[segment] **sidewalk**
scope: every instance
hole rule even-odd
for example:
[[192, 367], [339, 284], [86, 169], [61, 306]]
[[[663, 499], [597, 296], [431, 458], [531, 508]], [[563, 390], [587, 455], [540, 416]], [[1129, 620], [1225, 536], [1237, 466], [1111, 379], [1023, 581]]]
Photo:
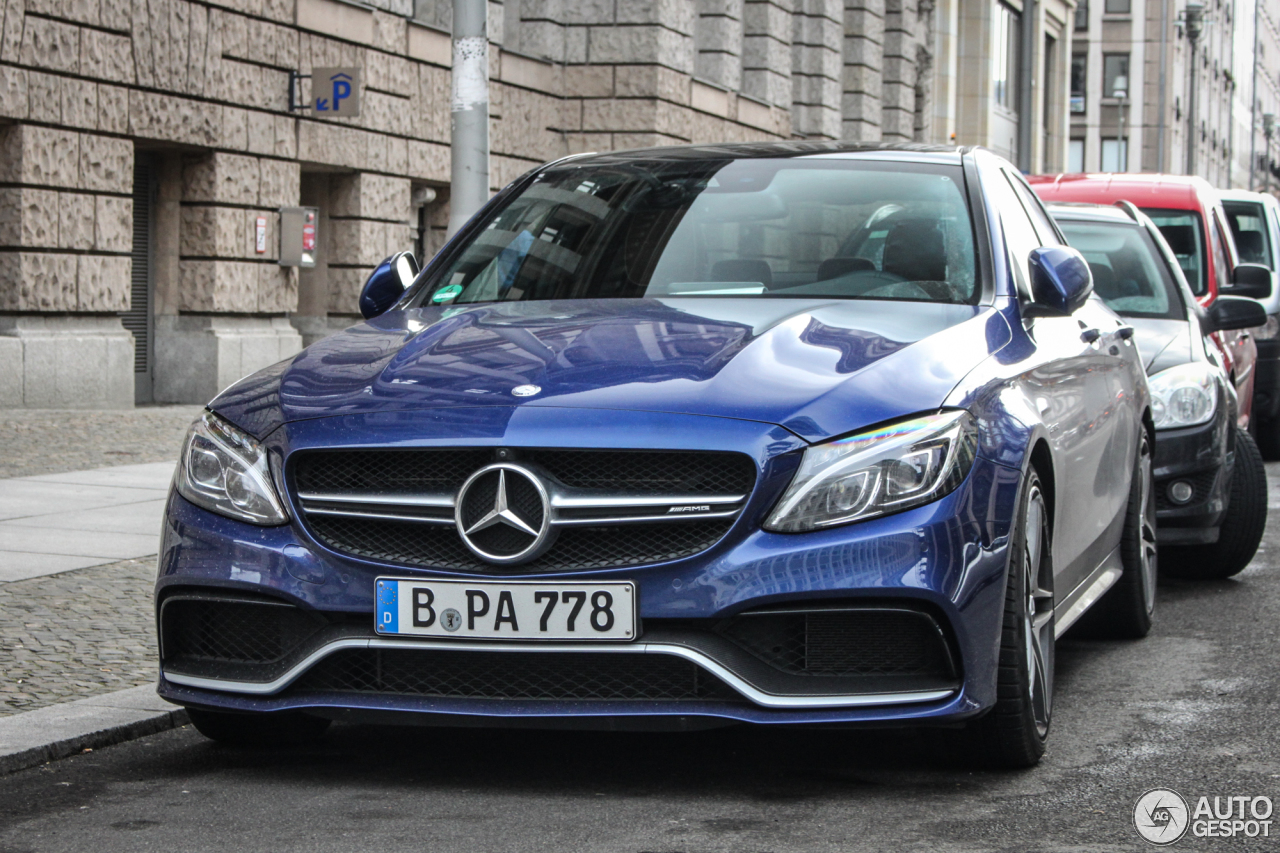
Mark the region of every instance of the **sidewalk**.
[[[163, 506], [182, 436], [202, 407], [168, 405], [120, 412], [0, 410], [0, 487], [0, 718], [52, 705], [94, 697], [154, 682], [155, 676], [155, 643], [151, 596]], [[127, 459], [139, 463], [102, 467]]]
[[0, 480], [0, 583], [21, 580], [155, 554], [165, 500], [173, 470], [174, 462], [154, 463]]

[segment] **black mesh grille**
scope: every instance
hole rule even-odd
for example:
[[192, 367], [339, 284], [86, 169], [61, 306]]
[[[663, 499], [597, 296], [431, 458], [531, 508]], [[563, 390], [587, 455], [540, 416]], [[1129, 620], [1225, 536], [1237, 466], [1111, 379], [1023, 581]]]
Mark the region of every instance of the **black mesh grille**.
[[[749, 456], [730, 452], [512, 449], [508, 458], [539, 469], [566, 487], [610, 493], [670, 494], [682, 497], [748, 495], [755, 484], [756, 468]], [[293, 464], [295, 489], [304, 493], [454, 494], [474, 471], [498, 460], [494, 450], [454, 449], [409, 450], [317, 451], [298, 453]], [[501, 569], [512, 572], [559, 571], [631, 566], [687, 558], [710, 548], [729, 531], [734, 519], [563, 528], [549, 550], [535, 561]], [[364, 518], [311, 515], [304, 520], [319, 541], [336, 551], [375, 561], [465, 571], [492, 571], [496, 567], [479, 559], [466, 548], [452, 527]], [[477, 545], [491, 553], [515, 553], [529, 543], [525, 536], [497, 525], [479, 535]], [[537, 495], [520, 489], [522, 477], [508, 478], [509, 497], [527, 519], [541, 514], [531, 502]], [[475, 485], [496, 488], [496, 478]], [[483, 494], [467, 504], [484, 505]]]
[[374, 561], [466, 571], [508, 571], [531, 572], [588, 569], [639, 565], [685, 558], [707, 550], [726, 534], [733, 523], [733, 519], [606, 527], [576, 527], [563, 529], [548, 553], [531, 562], [509, 567], [499, 567], [482, 561], [466, 548], [452, 527], [359, 518], [312, 516], [307, 521], [318, 540], [335, 550]]
[[748, 457], [735, 453], [721, 452], [536, 450], [520, 453], [521, 458], [538, 464], [564, 485], [575, 488], [648, 493], [704, 495], [749, 494], [755, 482], [755, 467]]
[[[1188, 476], [1174, 477], [1159, 481], [1155, 484], [1155, 491], [1157, 511], [1178, 509], [1200, 503], [1208, 499], [1219, 472], [1215, 469]], [[1181, 504], [1174, 502], [1170, 497], [1168, 491], [1170, 485], [1180, 481], [1190, 482], [1194, 490], [1191, 499]]]
[[294, 607], [236, 601], [174, 600], [163, 607], [163, 641], [166, 660], [189, 659], [241, 663], [268, 663], [280, 660], [324, 626], [324, 621], [311, 616]]
[[692, 663], [671, 656], [642, 654], [473, 652], [359, 649], [342, 651], [329, 656], [306, 673], [293, 687], [298, 691], [349, 692], [441, 697], [522, 700], [647, 700], [651, 701], [740, 700], [739, 694]]
[[331, 493], [335, 492], [419, 493], [451, 493], [456, 491], [471, 474], [493, 460], [492, 450], [447, 449], [438, 450], [388, 451], [317, 451], [297, 454], [294, 469], [295, 486], [300, 492]]
[[720, 633], [773, 667], [792, 674], [835, 676], [902, 675], [950, 677], [953, 673], [946, 645], [931, 619], [923, 614], [908, 611], [867, 609], [863, 610], [806, 613], [746, 615], [735, 618], [720, 629]]

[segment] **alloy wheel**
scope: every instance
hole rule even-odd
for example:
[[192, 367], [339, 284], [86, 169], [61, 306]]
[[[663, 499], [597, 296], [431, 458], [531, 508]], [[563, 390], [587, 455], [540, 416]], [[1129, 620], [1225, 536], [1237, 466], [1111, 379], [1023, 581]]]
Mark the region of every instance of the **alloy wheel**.
[[1157, 581], [1158, 565], [1156, 529], [1156, 510], [1153, 498], [1153, 479], [1151, 445], [1145, 435], [1142, 440], [1140, 462], [1141, 492], [1141, 532], [1140, 555], [1143, 587], [1144, 605], [1148, 614], [1154, 612]]
[[1054, 598], [1052, 590], [1052, 577], [1045, 577], [1046, 572], [1051, 572], [1050, 561], [1045, 559], [1044, 549], [1047, 542], [1047, 512], [1043, 495], [1037, 486], [1029, 496], [1024, 525], [1022, 565], [1025, 591], [1024, 630], [1026, 663], [1032, 710], [1037, 730], [1042, 738], [1047, 735], [1051, 713], [1054, 658]]

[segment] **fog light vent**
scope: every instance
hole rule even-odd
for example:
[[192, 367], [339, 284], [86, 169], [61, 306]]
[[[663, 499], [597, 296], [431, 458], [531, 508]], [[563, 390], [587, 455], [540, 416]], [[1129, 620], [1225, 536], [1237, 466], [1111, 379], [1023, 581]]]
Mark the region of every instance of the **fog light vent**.
[[1179, 504], [1184, 504], [1190, 501], [1194, 495], [1194, 490], [1193, 485], [1189, 482], [1184, 480], [1180, 480], [1172, 483], [1168, 488], [1168, 495], [1173, 502]]

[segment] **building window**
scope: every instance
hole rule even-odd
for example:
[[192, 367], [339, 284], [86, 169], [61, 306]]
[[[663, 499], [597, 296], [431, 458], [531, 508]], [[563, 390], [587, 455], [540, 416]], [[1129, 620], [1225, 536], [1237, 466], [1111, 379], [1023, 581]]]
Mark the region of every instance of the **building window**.
[[1085, 140], [1081, 139], [1073, 139], [1069, 141], [1068, 164], [1067, 171], [1071, 173], [1079, 173], [1084, 172]]
[[1074, 13], [1074, 30], [1078, 32], [1081, 31], [1087, 31], [1088, 27], [1088, 13], [1089, 11], [1088, 0], [1080, 0]]
[[1130, 4], [1130, 0], [1105, 0], [1104, 11], [1108, 14], [1129, 14], [1131, 10]]
[[1082, 54], [1072, 56], [1070, 83], [1071, 87], [1070, 112], [1074, 114], [1084, 114], [1086, 109], [1087, 56]]
[[1103, 97], [1128, 97], [1129, 59], [1129, 54], [1104, 54], [1103, 61]]
[[1127, 139], [1103, 139], [1102, 144], [1102, 156], [1101, 171], [1106, 172], [1127, 172]]
[[994, 98], [997, 104], [1014, 113], [1017, 109], [1017, 75], [1020, 41], [1020, 14], [1002, 3], [996, 3], [993, 57]]

